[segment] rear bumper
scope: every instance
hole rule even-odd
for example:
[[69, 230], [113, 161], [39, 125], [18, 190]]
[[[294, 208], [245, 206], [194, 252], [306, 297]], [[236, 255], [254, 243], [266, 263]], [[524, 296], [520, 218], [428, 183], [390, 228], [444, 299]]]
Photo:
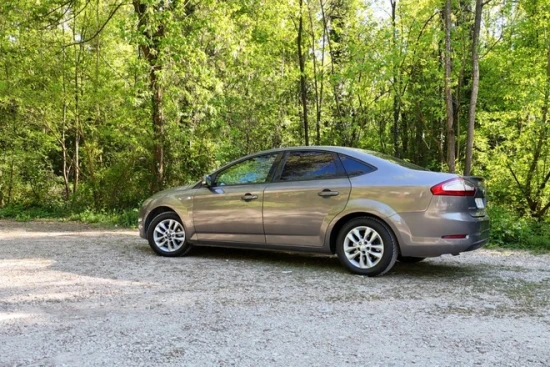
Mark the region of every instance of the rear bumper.
[[[490, 227], [490, 221], [488, 216], [480, 217], [473, 217], [467, 213], [451, 213], [445, 214], [435, 217], [427, 218], [427, 214], [415, 213], [409, 213], [405, 214], [397, 215], [391, 217], [399, 217], [397, 228], [401, 253], [402, 256], [421, 257], [436, 257], [445, 254], [457, 254], [478, 249], [484, 246], [489, 241]], [[441, 237], [448, 235], [459, 235], [464, 233], [468, 237], [461, 239], [446, 239]]]

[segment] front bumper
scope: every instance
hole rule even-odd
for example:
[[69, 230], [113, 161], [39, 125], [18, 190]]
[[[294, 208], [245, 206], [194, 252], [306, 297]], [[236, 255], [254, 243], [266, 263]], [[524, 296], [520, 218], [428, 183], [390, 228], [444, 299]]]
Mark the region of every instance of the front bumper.
[[146, 217], [147, 213], [147, 209], [146, 205], [143, 205], [140, 210], [138, 218], [138, 228], [140, 237], [146, 239], [145, 224]]

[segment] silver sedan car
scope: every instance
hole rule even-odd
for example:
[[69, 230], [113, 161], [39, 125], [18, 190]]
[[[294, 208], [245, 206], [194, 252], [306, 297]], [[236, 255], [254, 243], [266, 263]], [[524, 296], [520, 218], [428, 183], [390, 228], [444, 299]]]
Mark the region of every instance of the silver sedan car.
[[482, 177], [464, 177], [456, 174], [432, 172], [393, 157], [371, 151], [341, 147], [296, 147], [270, 150], [250, 155], [230, 163], [193, 185], [178, 187], [157, 193], [144, 202], [139, 215], [139, 228], [141, 237], [147, 239], [152, 249], [161, 256], [179, 256], [188, 254], [193, 246], [217, 246], [336, 254], [344, 267], [354, 273], [370, 276], [382, 275], [391, 269], [396, 261], [417, 262], [425, 258], [474, 250], [487, 243], [489, 236], [489, 219], [486, 213], [485, 191]]

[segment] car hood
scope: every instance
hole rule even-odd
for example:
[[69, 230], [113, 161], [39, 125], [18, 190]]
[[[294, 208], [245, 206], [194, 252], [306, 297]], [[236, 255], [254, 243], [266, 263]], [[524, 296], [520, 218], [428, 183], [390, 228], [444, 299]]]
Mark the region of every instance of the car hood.
[[179, 186], [163, 190], [158, 192], [154, 194], [146, 200], [147, 204], [153, 200], [163, 197], [169, 196], [172, 194], [179, 193], [191, 190], [195, 187], [197, 183], [194, 183], [194, 184]]

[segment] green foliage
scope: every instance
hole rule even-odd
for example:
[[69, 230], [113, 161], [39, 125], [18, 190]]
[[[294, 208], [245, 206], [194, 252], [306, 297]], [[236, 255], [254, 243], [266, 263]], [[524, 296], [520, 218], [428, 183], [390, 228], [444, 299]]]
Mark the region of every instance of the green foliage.
[[550, 222], [539, 222], [528, 216], [523, 216], [501, 206], [489, 206], [489, 213], [491, 220], [491, 235], [490, 246], [506, 248], [519, 248], [546, 252], [550, 251]]
[[80, 213], [72, 214], [68, 217], [69, 220], [78, 221], [89, 223], [94, 223], [103, 225], [127, 227], [136, 227], [139, 212], [138, 209], [127, 209], [118, 212], [114, 211], [103, 211], [95, 212], [97, 211], [86, 210]]
[[11, 204], [0, 209], [0, 218], [5, 219], [14, 219], [18, 221], [27, 221], [35, 219], [54, 218], [62, 218], [68, 216], [68, 210], [59, 207], [49, 206], [40, 207], [34, 206], [27, 206], [20, 204]]
[[23, 222], [40, 219], [51, 219], [77, 221], [88, 223], [100, 224], [104, 226], [116, 226], [132, 228], [136, 227], [139, 212], [137, 208], [127, 209], [117, 211], [113, 210], [109, 211], [105, 210], [95, 211], [88, 209], [78, 212], [73, 211], [66, 208], [49, 206], [42, 207], [32, 206], [26, 206], [19, 204], [15, 204], [0, 208], [0, 219], [12, 219]]
[[[150, 194], [158, 175], [155, 148], [163, 147], [163, 185], [169, 187], [192, 182], [230, 160], [262, 149], [305, 144], [300, 79], [305, 78], [305, 101], [308, 113], [310, 143], [361, 147], [392, 154], [433, 170], [444, 170], [446, 157], [443, 52], [442, 0], [397, 0], [395, 19], [391, 18], [390, 2], [368, 2], [357, 0], [303, 1], [302, 11], [297, 0], [168, 2], [159, 0], [137, 0], [129, 4], [103, 0], [93, 2], [46, 0], [6, 0], [0, 4], [0, 215], [23, 219], [57, 216], [109, 223], [130, 223], [135, 208]], [[493, 209], [493, 243], [500, 246], [517, 245], [544, 249], [550, 206], [550, 137], [549, 0], [527, 0], [518, 2], [484, 2], [480, 47], [480, 86], [474, 149], [474, 174], [485, 176]], [[472, 74], [471, 46], [474, 0], [452, 2], [452, 85], [458, 168], [463, 166]], [[298, 63], [298, 19], [303, 19], [302, 46], [306, 67], [301, 73]], [[152, 114], [156, 111], [164, 120], [161, 133], [153, 128]], [[139, 18], [136, 4], [147, 8]]]

